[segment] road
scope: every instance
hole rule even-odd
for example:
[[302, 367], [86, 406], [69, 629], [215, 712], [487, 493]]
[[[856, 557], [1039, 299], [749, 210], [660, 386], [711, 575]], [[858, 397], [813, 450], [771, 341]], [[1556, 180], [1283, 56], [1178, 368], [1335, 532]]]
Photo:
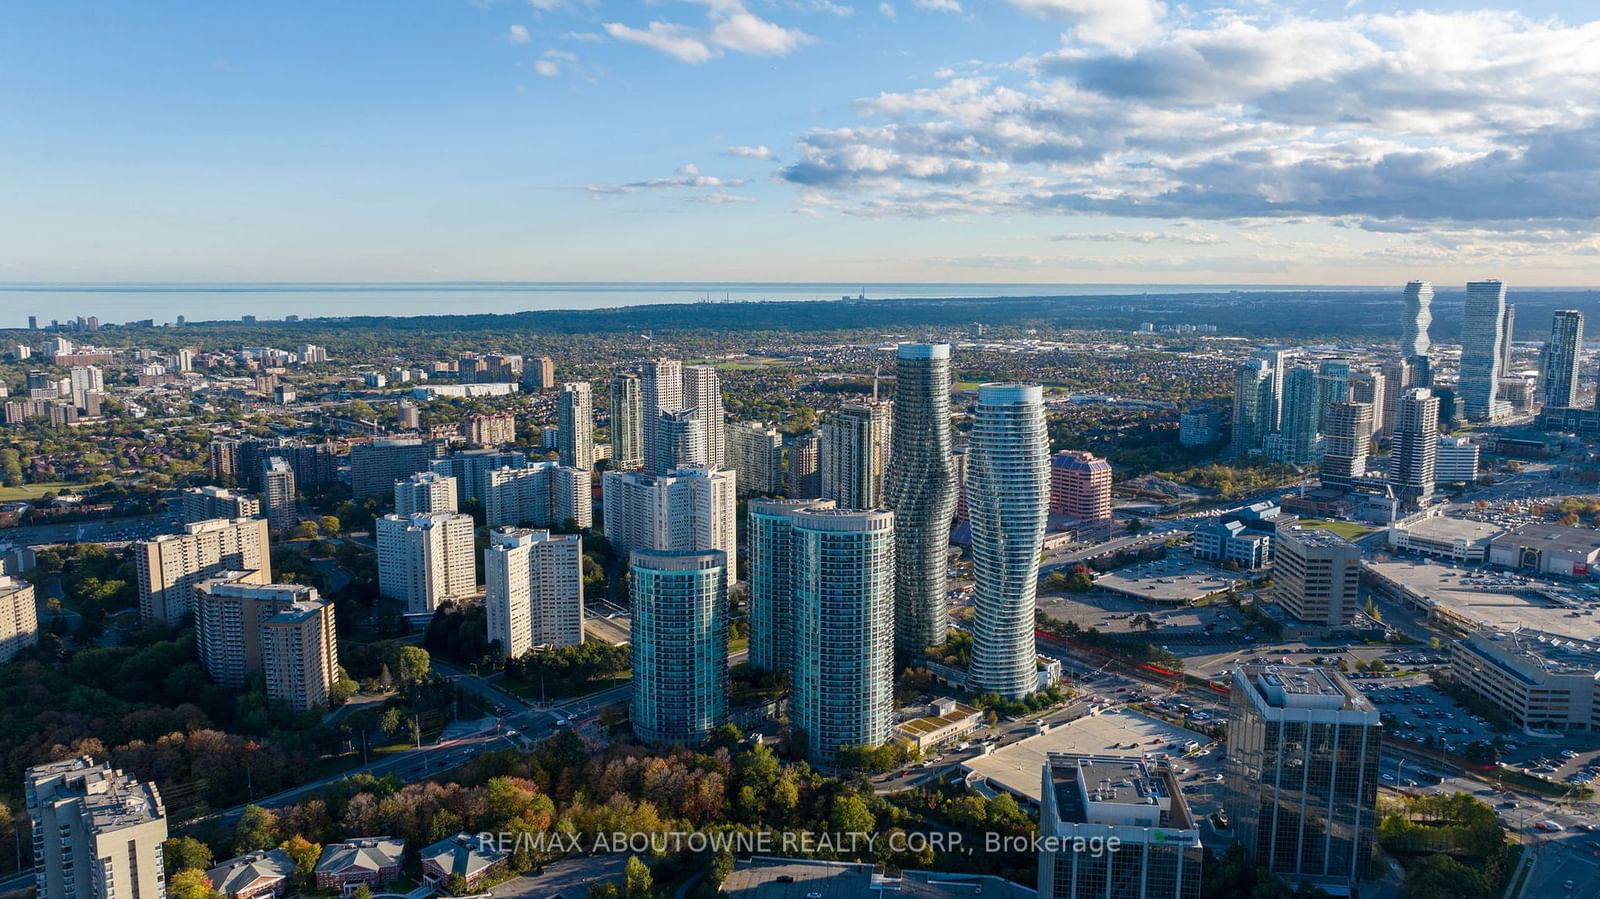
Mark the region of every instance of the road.
[[568, 858], [545, 865], [542, 874], [519, 876], [496, 886], [491, 890], [495, 899], [527, 899], [560, 896], [564, 899], [584, 899], [592, 882], [622, 877], [628, 853], [611, 854]]

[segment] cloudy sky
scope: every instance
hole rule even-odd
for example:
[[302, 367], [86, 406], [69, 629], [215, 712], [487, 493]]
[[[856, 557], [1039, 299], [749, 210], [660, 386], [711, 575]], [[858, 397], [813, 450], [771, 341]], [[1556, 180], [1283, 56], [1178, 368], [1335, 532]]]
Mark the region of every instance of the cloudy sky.
[[1600, 21], [1583, 20], [1585, 3], [1519, 0], [1516, 8], [1242, 0], [1221, 4], [1120, 0], [288, 0], [271, 3], [111, 0], [9, 4], [0, 50], [0, 281], [171, 280], [501, 280], [1021, 281], [1390, 284], [1420, 276], [1445, 284], [1494, 275], [1521, 285], [1594, 285], [1600, 276]]

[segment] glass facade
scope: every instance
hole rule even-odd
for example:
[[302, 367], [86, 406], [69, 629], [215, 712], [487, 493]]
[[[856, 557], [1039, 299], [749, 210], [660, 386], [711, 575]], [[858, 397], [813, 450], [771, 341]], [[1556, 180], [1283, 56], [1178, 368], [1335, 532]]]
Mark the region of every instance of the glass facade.
[[720, 552], [637, 550], [631, 556], [632, 594], [632, 722], [635, 733], [644, 743], [697, 745], [727, 719], [728, 655], [728, 619], [725, 556]]
[[1041, 387], [1035, 385], [981, 384], [967, 463], [967, 499], [975, 582], [973, 632], [969, 685], [974, 690], [1019, 698], [1035, 691], [1038, 681], [1035, 648], [1035, 607], [1039, 562], [1050, 499], [1050, 460]]
[[1426, 357], [1430, 348], [1429, 327], [1431, 323], [1431, 305], [1433, 290], [1431, 283], [1426, 281], [1411, 281], [1406, 285], [1403, 295], [1404, 303], [1401, 326], [1400, 354], [1402, 358]]
[[1468, 282], [1462, 322], [1460, 367], [1458, 392], [1464, 417], [1471, 421], [1490, 420], [1506, 415], [1507, 405], [1497, 397], [1502, 361], [1502, 343], [1506, 336], [1504, 330], [1506, 289], [1503, 282], [1497, 281]]
[[752, 500], [748, 504], [749, 527], [748, 536], [750, 557], [748, 563], [750, 610], [750, 662], [752, 667], [769, 672], [788, 672], [793, 668], [795, 643], [793, 566], [794, 558], [794, 532], [791, 516], [796, 511], [813, 508], [832, 508], [833, 502], [820, 500]]
[[951, 451], [950, 414], [950, 348], [948, 344], [901, 344], [898, 350], [890, 459], [884, 503], [896, 513], [895, 588], [896, 646], [912, 653], [944, 642], [948, 629], [946, 578], [949, 533], [956, 507], [956, 483]]

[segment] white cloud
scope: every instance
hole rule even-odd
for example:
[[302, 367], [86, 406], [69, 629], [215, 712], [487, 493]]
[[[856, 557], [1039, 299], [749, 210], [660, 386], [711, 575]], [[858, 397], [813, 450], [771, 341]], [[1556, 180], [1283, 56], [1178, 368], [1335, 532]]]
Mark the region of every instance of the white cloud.
[[608, 23], [603, 26], [609, 36], [620, 41], [640, 44], [657, 50], [685, 63], [697, 64], [707, 62], [717, 55], [695, 32], [681, 25], [652, 21], [645, 30], [636, 29], [619, 23]]
[[685, 63], [700, 64], [720, 56], [724, 50], [753, 55], [784, 55], [813, 40], [811, 36], [798, 29], [787, 28], [762, 18], [748, 11], [740, 0], [698, 0], [707, 10], [707, 26], [699, 29], [674, 23], [653, 21], [643, 30], [620, 23], [609, 23], [604, 26], [607, 33], [614, 39], [649, 46]]
[[572, 53], [553, 49], [549, 49], [542, 54], [540, 59], [535, 62], [535, 71], [540, 75], [546, 77], [557, 77], [562, 74], [563, 65], [576, 62], [578, 58]]
[[1072, 35], [1085, 42], [1115, 47], [1129, 47], [1154, 36], [1160, 31], [1159, 22], [1165, 14], [1165, 5], [1159, 0], [1010, 0], [1013, 6], [1027, 13], [1061, 21], [1070, 27]]
[[878, 10], [881, 15], [892, 20], [897, 18], [896, 8], [888, 2], [879, 2]]
[[509, 40], [514, 43], [521, 44], [525, 44], [529, 42], [531, 38], [530, 34], [526, 27], [516, 24], [512, 24], [509, 29]]
[[855, 11], [854, 7], [848, 5], [832, 2], [832, 0], [789, 0], [789, 5], [803, 12], [818, 13], [824, 13], [840, 17], [848, 17], [854, 15]]
[[738, 146], [730, 146], [724, 151], [725, 155], [735, 157], [771, 161], [776, 159], [774, 154], [766, 145], [748, 146], [742, 145]]
[[1266, 13], [1254, 18], [1225, 17], [1210, 25], [1154, 19], [1107, 17], [1107, 4], [1082, 0], [1015, 0], [1073, 25], [1075, 39], [1096, 35], [1100, 45], [1069, 41], [1058, 51], [924, 89], [886, 92], [857, 101], [858, 123], [812, 129], [802, 137], [799, 158], [782, 169], [782, 177], [835, 210], [860, 215], [954, 216], [1003, 211], [1180, 219], [1349, 221], [1401, 232], [1451, 223], [1593, 233], [1600, 218], [1600, 22], [1574, 26], [1507, 13], [1364, 14], [1335, 20]]
[[1172, 242], [1190, 245], [1212, 245], [1224, 243], [1224, 239], [1217, 235], [1205, 232], [1186, 233], [1182, 232], [1138, 231], [1105, 231], [1101, 232], [1080, 232], [1056, 235], [1049, 238], [1053, 242], [1135, 243], [1150, 244], [1161, 242]]
[[570, 31], [562, 33], [561, 37], [563, 40], [588, 43], [603, 43], [607, 38], [602, 34], [591, 32], [583, 32]]
[[[610, 195], [634, 194], [643, 191], [685, 189], [715, 193], [725, 193], [730, 189], [740, 188], [748, 184], [748, 179], [722, 177], [702, 174], [695, 164], [689, 163], [679, 167], [671, 176], [620, 183], [593, 183], [586, 185], [585, 190], [594, 198]], [[703, 202], [731, 202], [727, 200], [708, 200], [701, 196]]]
[[928, 10], [950, 13], [960, 13], [962, 8], [958, 0], [913, 0], [915, 6]]

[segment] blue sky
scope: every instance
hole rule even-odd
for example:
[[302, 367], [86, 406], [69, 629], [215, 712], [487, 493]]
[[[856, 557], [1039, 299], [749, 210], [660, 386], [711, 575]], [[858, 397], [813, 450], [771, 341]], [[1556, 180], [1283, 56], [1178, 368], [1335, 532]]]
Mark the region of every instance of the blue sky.
[[735, 280], [1391, 283], [1417, 276], [1445, 283], [1494, 274], [1521, 284], [1589, 285], [1600, 271], [1600, 25], [1558, 2], [1522, 2], [1508, 9], [1357, 3], [1182, 4], [1152, 0], [659, 0], [653, 3], [571, 0], [341, 0], [318, 3], [30, 3], [8, 6], [0, 49], [0, 280]]

